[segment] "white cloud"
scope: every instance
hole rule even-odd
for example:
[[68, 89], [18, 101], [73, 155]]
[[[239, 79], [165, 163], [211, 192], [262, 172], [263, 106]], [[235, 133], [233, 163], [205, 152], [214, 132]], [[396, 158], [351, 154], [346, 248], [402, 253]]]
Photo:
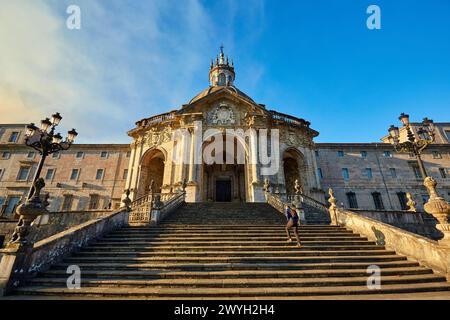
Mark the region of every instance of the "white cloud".
[[61, 112], [64, 118], [61, 124], [67, 129], [75, 126], [80, 133], [80, 142], [128, 142], [126, 131], [132, 128], [136, 120], [176, 108], [190, 99], [190, 95], [199, 89], [197, 83], [207, 85], [207, 59], [223, 39], [231, 39], [231, 28], [222, 31], [222, 21], [228, 21], [226, 16], [215, 22], [199, 0], [177, 1], [133, 1], [127, 5], [122, 1], [105, 1], [79, 0], [74, 2], [81, 7], [82, 21], [82, 30], [68, 30], [65, 26], [67, 6], [75, 1], [14, 0], [16, 1], [2, 1], [0, 15], [0, 123], [17, 123], [36, 122], [56, 111]]

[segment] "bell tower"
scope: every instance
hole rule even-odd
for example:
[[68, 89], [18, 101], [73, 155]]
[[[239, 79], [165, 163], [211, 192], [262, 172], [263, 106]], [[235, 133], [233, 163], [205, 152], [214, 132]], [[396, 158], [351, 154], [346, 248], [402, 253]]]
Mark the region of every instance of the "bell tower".
[[223, 50], [223, 44], [220, 48], [220, 52], [219, 56], [217, 56], [215, 61], [212, 59], [210, 69], [209, 76], [210, 86], [233, 86], [235, 78], [234, 64], [231, 59], [231, 65], [227, 56], [225, 57]]

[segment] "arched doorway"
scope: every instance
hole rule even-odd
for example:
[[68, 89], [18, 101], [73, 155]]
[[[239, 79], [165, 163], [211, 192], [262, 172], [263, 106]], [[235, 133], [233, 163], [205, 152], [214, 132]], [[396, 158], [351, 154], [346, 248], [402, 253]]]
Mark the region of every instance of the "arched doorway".
[[214, 150], [211, 154], [215, 160], [214, 163], [203, 159], [202, 170], [202, 197], [203, 201], [231, 202], [245, 202], [247, 198], [247, 190], [248, 186], [247, 175], [247, 151], [242, 141], [234, 136], [227, 142], [226, 135], [217, 135], [210, 141], [206, 141], [203, 145], [202, 155], [208, 154], [205, 150], [211, 143], [215, 143], [215, 139], [222, 139], [223, 146], [221, 151]]
[[306, 175], [306, 166], [305, 162], [304, 157], [298, 150], [292, 148], [285, 151], [283, 155], [283, 168], [284, 172], [286, 193], [289, 194], [295, 194], [295, 181], [298, 180], [303, 190], [305, 191]]
[[158, 149], [153, 149], [146, 152], [142, 158], [141, 163], [140, 175], [139, 179], [138, 188], [138, 197], [142, 196], [146, 194], [150, 191], [150, 187], [153, 180], [153, 192], [161, 193], [161, 187], [163, 183], [164, 175], [164, 169], [165, 157], [162, 151]]

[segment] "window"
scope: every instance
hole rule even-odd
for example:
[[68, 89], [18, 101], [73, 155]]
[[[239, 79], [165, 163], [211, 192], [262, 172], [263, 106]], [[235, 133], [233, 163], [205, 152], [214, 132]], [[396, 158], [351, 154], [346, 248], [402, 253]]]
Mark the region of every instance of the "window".
[[347, 168], [343, 168], [342, 171], [342, 175], [344, 180], [349, 180], [349, 170]]
[[447, 137], [447, 139], [450, 143], [450, 130], [445, 130], [445, 133]]
[[4, 169], [0, 169], [0, 181], [1, 181], [4, 171]]
[[131, 155], [131, 151], [127, 151], [126, 156], [128, 159]]
[[433, 158], [436, 159], [441, 159], [442, 157], [442, 156], [439, 152], [435, 151], [433, 151], [432, 154], [433, 154]]
[[395, 168], [389, 168], [389, 173], [392, 179], [393, 178], [397, 178], [396, 168], [395, 170]]
[[82, 159], [84, 156], [84, 152], [79, 151], [79, 152], [76, 153], [76, 159]]
[[97, 169], [96, 176], [96, 180], [102, 180], [103, 178], [104, 173], [104, 169]]
[[56, 169], [51, 168], [47, 170], [45, 178], [47, 180], [52, 180], [54, 176], [55, 170]]
[[373, 192], [372, 195], [376, 210], [384, 210], [384, 206], [381, 194], [378, 192]]
[[2, 153], [2, 159], [5, 159], [6, 160], [10, 158], [11, 154], [10, 152], [6, 151]]
[[323, 174], [321, 168], [318, 168], [317, 170], [317, 174], [321, 180], [322, 178], [323, 180]]
[[348, 202], [349, 208], [356, 209], [358, 208], [358, 205], [356, 195], [354, 192], [350, 192], [346, 193], [346, 194]]
[[362, 158], [366, 158], [367, 156], [367, 151], [361, 151], [360, 154]]
[[398, 199], [400, 204], [401, 210], [406, 210], [408, 209], [406, 193], [404, 192], [398, 192], [397, 195]]
[[18, 139], [19, 133], [20, 132], [12, 132], [8, 141], [10, 143], [16, 143]]
[[61, 209], [61, 211], [70, 211], [72, 208], [73, 199], [73, 195], [69, 194], [67, 194], [63, 196], [63, 201]]
[[318, 157], [319, 157], [319, 151], [316, 150], [315, 152], [315, 156]]
[[365, 170], [365, 174], [368, 179], [372, 179], [373, 175], [372, 173], [372, 169], [370, 168], [366, 168]]
[[[443, 179], [447, 178], [447, 176], [446, 169], [444, 168], [439, 168], [439, 171], [441, 178], [445, 178]], [[1, 174], [0, 177], [1, 179]]]
[[422, 179], [422, 175], [420, 171], [419, 166], [417, 163], [418, 162], [409, 162], [409, 164], [411, 168], [412, 169], [414, 174], [417, 179]]
[[108, 158], [108, 152], [104, 151], [102, 151], [100, 156], [103, 160], [104, 159]]
[[52, 158], [55, 159], [59, 159], [60, 157], [60, 152], [56, 152], [52, 154]]
[[94, 210], [98, 209], [99, 203], [99, 195], [95, 194], [91, 194], [90, 196], [89, 207], [90, 210]]
[[9, 197], [7, 201], [7, 205], [5, 211], [5, 215], [8, 216], [13, 216], [16, 208], [18, 205], [20, 201], [21, 196], [11, 196], [13, 197]]
[[123, 175], [122, 178], [124, 180], [126, 180], [128, 176], [128, 169], [124, 169]]
[[338, 157], [344, 157], [344, 151], [338, 151]]
[[70, 175], [70, 180], [77, 180], [79, 175], [79, 169], [72, 169], [71, 176]]
[[388, 158], [392, 157], [392, 155], [390, 151], [384, 151], [383, 156]]
[[17, 180], [20, 181], [26, 181], [30, 172], [30, 167], [20, 167], [19, 172], [17, 176]]
[[35, 152], [31, 151], [29, 153], [28, 151], [27, 158], [30, 159], [34, 159], [35, 155]]
[[224, 73], [220, 73], [218, 79], [218, 85], [221, 86], [225, 86], [226, 84], [226, 77]]

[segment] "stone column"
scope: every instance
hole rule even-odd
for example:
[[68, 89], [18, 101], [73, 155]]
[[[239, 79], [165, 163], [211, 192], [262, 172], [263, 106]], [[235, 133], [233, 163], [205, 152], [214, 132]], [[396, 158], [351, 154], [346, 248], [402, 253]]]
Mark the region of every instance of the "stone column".
[[143, 141], [136, 141], [136, 147], [135, 154], [136, 154], [133, 165], [134, 171], [134, 173], [131, 182], [131, 194], [130, 196], [131, 200], [135, 200], [137, 196], [138, 190], [139, 177], [141, 172], [140, 163], [143, 153]]

